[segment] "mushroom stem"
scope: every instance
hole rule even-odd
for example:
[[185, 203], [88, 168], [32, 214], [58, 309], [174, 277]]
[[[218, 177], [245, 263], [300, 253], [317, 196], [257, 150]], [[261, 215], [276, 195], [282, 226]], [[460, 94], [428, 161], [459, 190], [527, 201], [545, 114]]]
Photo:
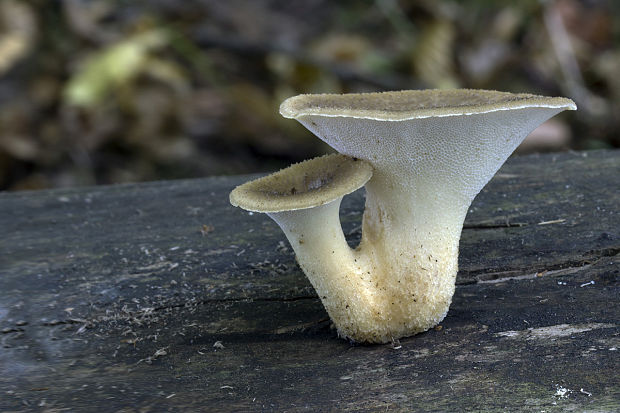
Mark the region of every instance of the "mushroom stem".
[[381, 322], [375, 323], [375, 332], [363, 332], [363, 341], [388, 342], [394, 337], [401, 337], [425, 331], [439, 323], [447, 314], [454, 291], [458, 264], [458, 246], [464, 218], [469, 204], [454, 201], [449, 206], [427, 199], [422, 203], [405, 187], [387, 194], [383, 192], [387, 185], [379, 179], [372, 178], [366, 185], [367, 197], [362, 229], [362, 239], [357, 253], [367, 255], [373, 264], [373, 277], [376, 281], [379, 306], [383, 314]]
[[283, 230], [300, 261], [307, 257], [316, 265], [320, 266], [322, 271], [334, 265], [342, 265], [342, 258], [352, 258], [352, 251], [347, 244], [341, 228], [339, 216], [339, 208], [342, 197], [326, 204], [312, 208], [278, 212], [267, 213]]
[[282, 229], [295, 252], [298, 263], [305, 273], [322, 301], [332, 319], [340, 328], [341, 324], [347, 325], [351, 322], [348, 314], [353, 306], [362, 309], [366, 308], [368, 302], [362, 298], [368, 296], [368, 288], [362, 283], [358, 282], [360, 273], [368, 270], [357, 259], [355, 251], [348, 246], [341, 227], [339, 215], [339, 208], [342, 197], [331, 202], [312, 208], [272, 213], [267, 213]]
[[438, 208], [403, 211], [390, 206], [402, 204], [402, 200], [391, 199], [381, 193], [382, 183], [371, 180], [367, 185], [367, 199], [363, 222], [363, 236], [359, 247], [355, 251], [348, 246], [341, 228], [339, 210], [342, 197], [327, 204], [307, 209], [267, 213], [282, 229], [294, 250], [299, 264], [317, 292], [341, 336], [363, 342], [388, 342], [392, 339], [424, 331], [440, 322], [447, 313], [454, 290], [458, 253], [458, 241], [466, 208], [457, 214], [449, 208]]

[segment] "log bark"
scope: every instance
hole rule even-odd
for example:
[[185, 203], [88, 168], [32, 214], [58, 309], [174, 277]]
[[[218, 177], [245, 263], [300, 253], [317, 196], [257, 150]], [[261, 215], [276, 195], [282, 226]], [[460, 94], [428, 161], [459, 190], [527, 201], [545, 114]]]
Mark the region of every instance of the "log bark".
[[[248, 213], [228, 205], [229, 190], [252, 177], [243, 176], [0, 194], [0, 411], [65, 410], [77, 411], [177, 411], [181, 409], [216, 411], [568, 411], [620, 411], [618, 276], [620, 272], [620, 154], [619, 150], [512, 157], [473, 203], [463, 232], [456, 294], [448, 316], [438, 328], [390, 345], [353, 346], [337, 337], [320, 302], [298, 266], [281, 230], [264, 215]], [[358, 240], [364, 193], [358, 192], [344, 199], [341, 213], [344, 230], [353, 246]]]

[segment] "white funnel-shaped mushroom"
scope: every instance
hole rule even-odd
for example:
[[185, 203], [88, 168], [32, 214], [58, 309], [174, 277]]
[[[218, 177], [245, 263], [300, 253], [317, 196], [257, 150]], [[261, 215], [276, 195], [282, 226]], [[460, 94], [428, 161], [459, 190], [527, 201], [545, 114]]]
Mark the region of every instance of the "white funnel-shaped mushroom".
[[[577, 108], [570, 99], [477, 90], [428, 90], [342, 95], [300, 95], [284, 101], [279, 110], [283, 116], [297, 120], [342, 154], [366, 161], [372, 165], [374, 173], [366, 185], [366, 201], [360, 246], [350, 254], [344, 254], [327, 269], [322, 257], [316, 256], [316, 267], [311, 260], [300, 260], [303, 270], [313, 278], [346, 279], [345, 293], [331, 289], [318, 292], [341, 335], [363, 342], [385, 342], [427, 330], [441, 321], [446, 315], [454, 292], [458, 255], [458, 246], [464, 218], [473, 199], [530, 131], [560, 111]], [[324, 225], [325, 231], [340, 231], [339, 222]], [[314, 222], [312, 209], [300, 220]], [[293, 245], [298, 256], [305, 254], [302, 245]], [[286, 230], [280, 219], [274, 218]], [[329, 299], [335, 293], [338, 299]]]

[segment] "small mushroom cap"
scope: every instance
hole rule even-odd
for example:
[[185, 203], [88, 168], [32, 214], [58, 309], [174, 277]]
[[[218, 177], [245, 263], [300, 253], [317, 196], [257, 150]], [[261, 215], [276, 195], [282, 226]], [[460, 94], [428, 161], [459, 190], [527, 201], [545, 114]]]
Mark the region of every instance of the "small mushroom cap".
[[544, 107], [576, 110], [576, 106], [572, 100], [560, 97], [547, 97], [528, 94], [468, 89], [436, 90], [415, 90], [351, 94], [309, 94], [294, 96], [284, 101], [280, 107], [280, 114], [287, 118], [297, 118], [308, 115], [361, 118], [388, 121], [396, 121], [420, 118], [465, 115], [529, 107]]
[[230, 195], [231, 204], [250, 211], [261, 212], [278, 212], [311, 208], [331, 202], [364, 186], [371, 177], [373, 172], [372, 165], [362, 160], [338, 154], [331, 154], [298, 163], [267, 176], [246, 183], [235, 188]]

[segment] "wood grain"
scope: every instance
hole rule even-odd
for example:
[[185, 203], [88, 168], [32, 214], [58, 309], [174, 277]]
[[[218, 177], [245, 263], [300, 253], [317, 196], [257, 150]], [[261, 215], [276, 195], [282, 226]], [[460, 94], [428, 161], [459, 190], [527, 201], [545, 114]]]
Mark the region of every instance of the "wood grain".
[[[474, 201], [463, 230], [457, 291], [450, 311], [440, 328], [400, 341], [400, 345], [354, 346], [337, 338], [317, 297], [297, 265], [280, 229], [266, 217], [229, 206], [228, 191], [251, 177], [226, 177], [74, 189], [0, 194], [0, 411], [93, 411], [177, 411], [181, 409], [219, 411], [562, 411], [571, 410], [616, 411], [620, 410], [618, 276], [620, 272], [620, 151], [598, 151], [512, 158]], [[345, 198], [341, 212], [344, 230], [353, 246], [358, 240], [364, 193], [359, 192]]]

